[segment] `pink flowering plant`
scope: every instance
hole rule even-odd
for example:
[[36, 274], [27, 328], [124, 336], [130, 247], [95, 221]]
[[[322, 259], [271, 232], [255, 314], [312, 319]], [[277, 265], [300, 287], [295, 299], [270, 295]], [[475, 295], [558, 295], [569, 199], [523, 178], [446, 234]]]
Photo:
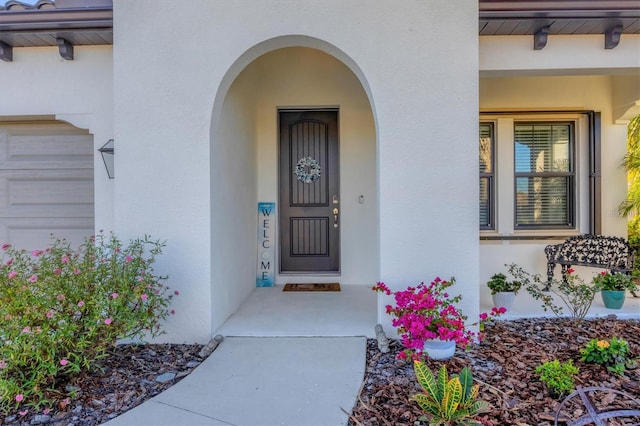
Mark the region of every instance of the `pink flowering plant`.
[[[372, 290], [394, 296], [396, 306], [386, 305], [386, 313], [393, 317], [392, 324], [398, 330], [402, 344], [406, 349], [398, 356], [403, 359], [410, 358], [416, 360], [424, 356], [424, 342], [431, 339], [455, 341], [458, 346], [466, 347], [473, 342], [476, 338], [480, 337], [465, 325], [467, 318], [456, 305], [463, 299], [461, 295], [453, 296], [449, 294], [450, 288], [456, 283], [453, 277], [447, 281], [436, 278], [429, 284], [421, 283], [414, 287], [409, 287], [405, 290], [393, 292], [381, 281]], [[506, 308], [495, 308], [489, 313], [483, 313], [480, 317], [480, 330], [484, 330], [483, 325], [494, 317], [506, 312]]]
[[164, 247], [164, 242], [150, 240], [148, 236], [130, 241], [126, 246], [113, 235], [99, 234], [95, 237], [89, 238], [75, 252], [66, 240], [54, 240], [50, 248], [30, 252], [16, 249], [6, 244], [1, 246], [0, 271], [0, 412], [21, 408], [25, 409], [47, 407], [67, 397], [64, 390], [66, 384], [71, 384], [91, 369], [100, 368], [98, 363], [121, 338], [140, 339], [147, 335], [155, 336], [161, 333], [161, 323], [170, 313], [169, 304], [173, 294], [165, 284], [166, 278], [154, 274], [153, 263]]

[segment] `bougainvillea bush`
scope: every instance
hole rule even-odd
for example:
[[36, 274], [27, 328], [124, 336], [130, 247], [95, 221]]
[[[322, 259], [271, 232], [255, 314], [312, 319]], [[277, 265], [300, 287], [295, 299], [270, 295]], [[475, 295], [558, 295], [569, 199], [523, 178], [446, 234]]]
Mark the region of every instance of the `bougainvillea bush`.
[[399, 354], [400, 358], [418, 360], [425, 356], [424, 351], [424, 342], [431, 339], [453, 341], [460, 347], [466, 347], [481, 337], [484, 324], [494, 318], [506, 312], [505, 307], [493, 308], [490, 313], [481, 313], [479, 322], [470, 325], [480, 325], [480, 335], [472, 331], [465, 323], [467, 318], [456, 305], [461, 301], [462, 295], [453, 296], [449, 294], [455, 283], [455, 277], [445, 281], [437, 277], [429, 284], [422, 282], [415, 287], [409, 287], [405, 290], [397, 291], [391, 291], [388, 286], [379, 281], [372, 289], [377, 292], [393, 296], [395, 300], [395, 306], [386, 304], [386, 313], [393, 317], [392, 324], [398, 331], [405, 350]]
[[122, 338], [140, 338], [147, 333], [152, 337], [161, 333], [160, 322], [169, 315], [169, 304], [173, 294], [165, 284], [166, 278], [153, 274], [153, 262], [164, 246], [163, 242], [150, 240], [149, 236], [131, 241], [125, 246], [116, 236], [101, 233], [86, 240], [77, 250], [73, 250], [66, 240], [54, 240], [50, 248], [29, 252], [16, 249], [6, 244], [2, 245], [2, 257], [0, 267], [0, 411], [29, 406], [37, 408], [51, 405], [57, 400], [67, 397], [61, 385], [97, 366], [97, 361]]

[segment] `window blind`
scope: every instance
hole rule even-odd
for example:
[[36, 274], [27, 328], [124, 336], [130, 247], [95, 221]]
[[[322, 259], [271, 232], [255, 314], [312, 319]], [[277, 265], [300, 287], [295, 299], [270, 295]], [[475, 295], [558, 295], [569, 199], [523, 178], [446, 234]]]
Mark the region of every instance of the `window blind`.
[[516, 123], [514, 131], [515, 141], [515, 213], [516, 227], [539, 227], [544, 226], [571, 227], [574, 223], [574, 188], [575, 182], [573, 158], [573, 123]]

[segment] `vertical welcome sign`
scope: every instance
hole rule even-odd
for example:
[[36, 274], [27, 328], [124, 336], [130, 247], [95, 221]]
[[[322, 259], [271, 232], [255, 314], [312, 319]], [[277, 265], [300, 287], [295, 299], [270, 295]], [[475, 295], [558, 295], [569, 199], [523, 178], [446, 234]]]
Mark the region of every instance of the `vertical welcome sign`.
[[258, 202], [258, 235], [257, 258], [257, 264], [256, 287], [270, 287], [274, 286], [275, 280], [275, 223], [276, 219], [275, 212], [275, 202]]

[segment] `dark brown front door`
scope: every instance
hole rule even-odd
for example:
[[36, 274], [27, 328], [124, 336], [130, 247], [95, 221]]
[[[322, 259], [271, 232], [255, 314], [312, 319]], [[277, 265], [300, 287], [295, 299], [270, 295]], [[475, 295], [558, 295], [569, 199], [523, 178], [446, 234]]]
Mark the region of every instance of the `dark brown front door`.
[[280, 272], [287, 273], [340, 272], [340, 246], [339, 242], [340, 226], [339, 181], [338, 110], [280, 110], [279, 115], [279, 201], [280, 223]]

